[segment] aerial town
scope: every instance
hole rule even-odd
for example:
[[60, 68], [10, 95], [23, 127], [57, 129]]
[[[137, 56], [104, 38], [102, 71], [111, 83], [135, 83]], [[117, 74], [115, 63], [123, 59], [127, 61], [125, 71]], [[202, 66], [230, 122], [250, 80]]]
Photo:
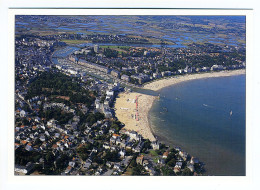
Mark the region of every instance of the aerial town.
[[[222, 46], [210, 43], [192, 43], [183, 48], [175, 48], [167, 47], [167, 43], [160, 43], [159, 47], [131, 46], [131, 42], [149, 44], [145, 39], [131, 38], [120, 35], [84, 35], [80, 34], [74, 35], [24, 35], [15, 37], [15, 143], [15, 175], [95, 175], [99, 176], [122, 175], [149, 175], [154, 176], [177, 175], [203, 175], [204, 169], [204, 163], [178, 147], [170, 147], [158, 140], [150, 141], [137, 132], [126, 130], [123, 123], [119, 121], [115, 114], [114, 104], [118, 95], [122, 92], [129, 92], [134, 88], [140, 88], [146, 83], [168, 77], [176, 77], [186, 74], [240, 69], [245, 68], [245, 48], [238, 46]], [[92, 40], [92, 44], [68, 44], [68, 40]], [[99, 42], [111, 43], [111, 45], [98, 45]], [[123, 45], [113, 45], [114, 43], [120, 43]]]

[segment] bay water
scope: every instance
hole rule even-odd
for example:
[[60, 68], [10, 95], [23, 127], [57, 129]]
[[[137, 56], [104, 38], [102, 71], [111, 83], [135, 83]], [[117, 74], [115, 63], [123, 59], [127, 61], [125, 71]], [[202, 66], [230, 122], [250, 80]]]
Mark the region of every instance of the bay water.
[[245, 75], [239, 75], [235, 76], [200, 79], [184, 82], [167, 87], [160, 90], [160, 99], [155, 101], [149, 113], [149, 119], [153, 131], [159, 140], [171, 146], [178, 146], [189, 153], [192, 156], [198, 157], [205, 165], [206, 175], [227, 176], [241, 176], [245, 175], [245, 146], [246, 133], [245, 118], [246, 114], [245, 110], [246, 102], [246, 84]]

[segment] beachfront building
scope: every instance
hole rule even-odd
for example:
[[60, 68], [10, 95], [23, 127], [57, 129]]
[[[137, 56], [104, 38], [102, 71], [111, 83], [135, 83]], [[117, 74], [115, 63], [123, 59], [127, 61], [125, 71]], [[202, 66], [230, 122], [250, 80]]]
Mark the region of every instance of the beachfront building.
[[188, 170], [189, 168], [191, 172], [194, 172], [195, 170], [194, 165], [190, 163], [188, 163], [187, 166]]
[[157, 141], [153, 141], [151, 144], [151, 145], [154, 151], [155, 150], [159, 150], [160, 148], [160, 143]]
[[144, 84], [142, 83], [146, 82], [150, 80], [150, 78], [148, 75], [141, 73], [137, 74], [139, 75], [131, 75], [131, 78], [138, 80], [139, 85], [140, 84]]
[[210, 70], [213, 71], [219, 70], [223, 70], [224, 69], [223, 65], [213, 65]]
[[195, 157], [191, 157], [190, 163], [193, 164], [199, 164], [199, 159]]
[[184, 151], [180, 151], [179, 154], [183, 159], [185, 161], [186, 161], [188, 157], [188, 153]]

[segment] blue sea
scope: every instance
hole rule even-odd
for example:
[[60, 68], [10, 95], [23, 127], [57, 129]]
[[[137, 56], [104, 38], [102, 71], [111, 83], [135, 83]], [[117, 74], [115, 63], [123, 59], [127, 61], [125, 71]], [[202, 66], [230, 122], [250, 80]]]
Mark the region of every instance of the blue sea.
[[239, 75], [235, 76], [201, 79], [184, 82], [164, 88], [160, 90], [160, 99], [155, 101], [152, 108], [149, 113], [150, 123], [154, 132], [158, 139], [171, 146], [180, 146], [183, 150], [187, 151], [190, 155], [198, 157], [205, 165], [206, 175], [227, 176], [245, 176], [245, 136], [246, 128], [245, 124], [246, 88], [246, 79], [245, 75]]

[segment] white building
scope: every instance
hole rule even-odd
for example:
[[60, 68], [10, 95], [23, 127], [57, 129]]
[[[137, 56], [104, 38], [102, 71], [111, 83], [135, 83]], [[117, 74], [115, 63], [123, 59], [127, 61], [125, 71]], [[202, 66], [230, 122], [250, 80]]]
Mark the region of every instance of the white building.
[[97, 44], [95, 45], [94, 46], [94, 52], [97, 53], [98, 53], [99, 47]]
[[160, 146], [159, 142], [157, 141], [153, 141], [151, 144], [152, 148], [155, 150], [159, 150]]
[[26, 117], [27, 113], [23, 110], [21, 110], [20, 113], [20, 117]]
[[123, 75], [122, 74], [121, 79], [128, 82], [130, 81], [130, 77], [127, 75]]

